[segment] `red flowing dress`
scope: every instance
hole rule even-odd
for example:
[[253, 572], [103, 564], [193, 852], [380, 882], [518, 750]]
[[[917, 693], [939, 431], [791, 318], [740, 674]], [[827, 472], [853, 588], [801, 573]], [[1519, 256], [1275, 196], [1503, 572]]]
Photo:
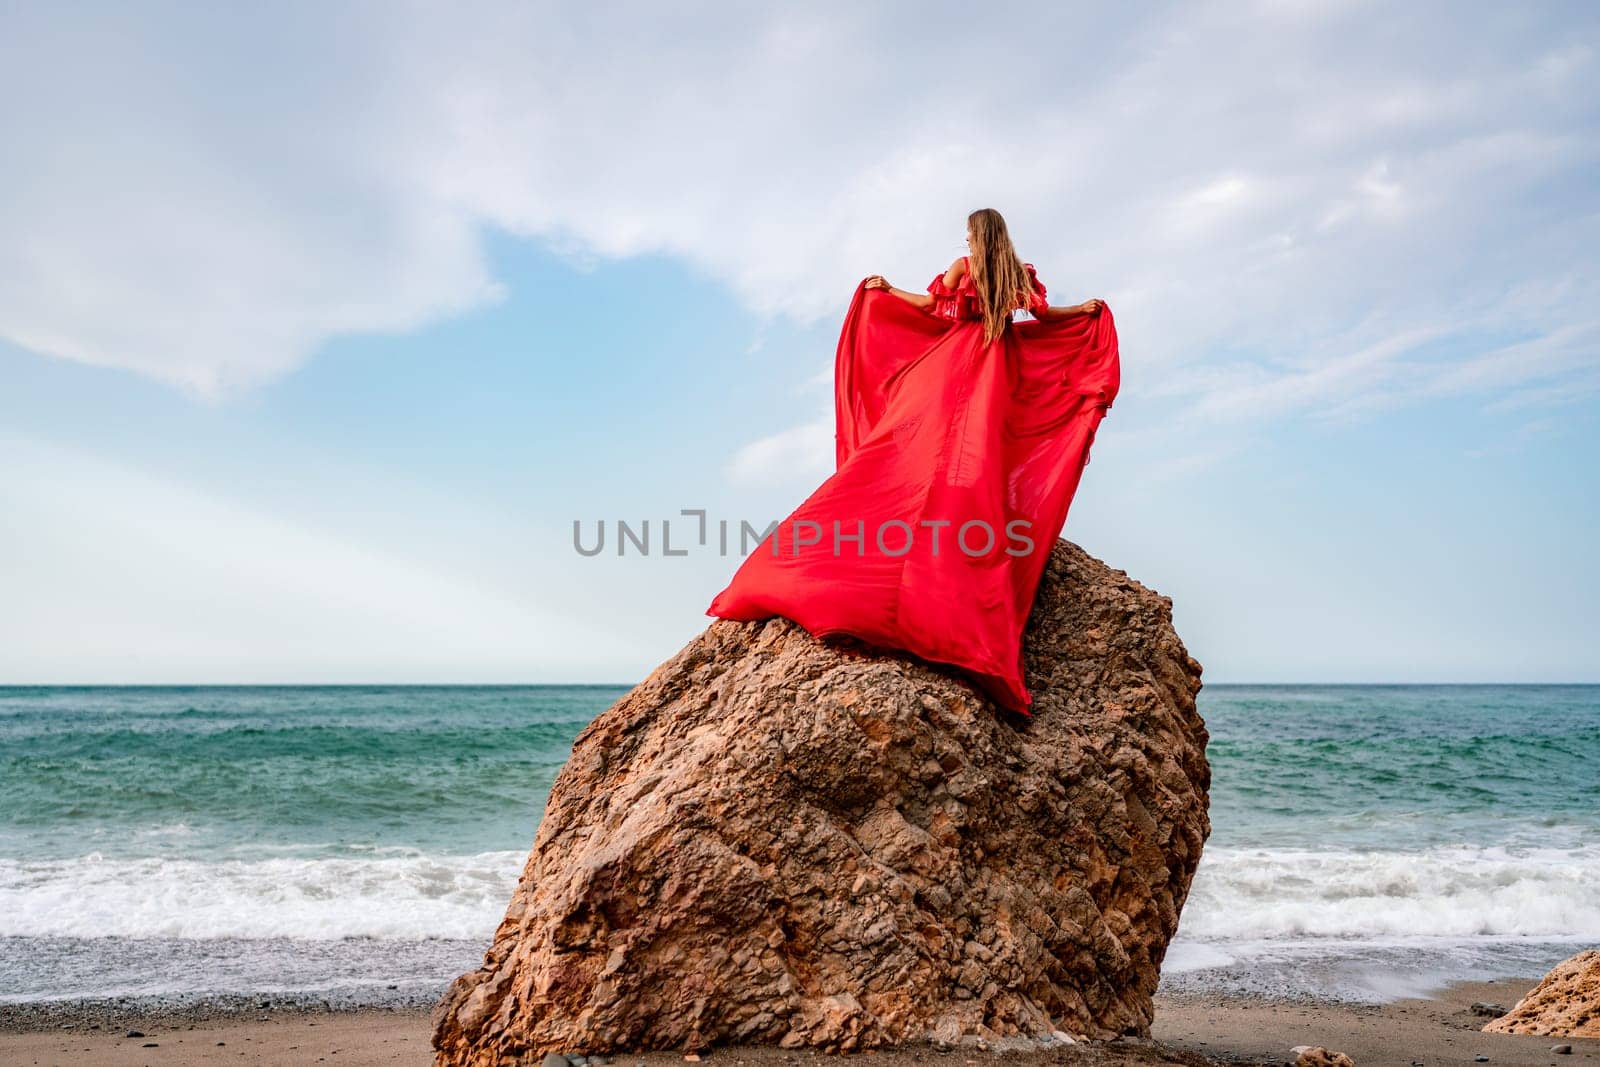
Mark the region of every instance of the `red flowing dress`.
[[[980, 304], [969, 270], [953, 290], [938, 275], [928, 287], [934, 303], [922, 309], [884, 290], [858, 286], [843, 325], [836, 356], [836, 470], [748, 555], [706, 614], [748, 622], [781, 614], [819, 637], [841, 634], [959, 668], [997, 704], [1031, 718], [1030, 697], [1023, 679], [1022, 636], [1049, 551], [1063, 526], [1099, 423], [1118, 393], [1120, 374], [1117, 338], [1110, 308], [1068, 318], [1011, 322], [997, 339], [985, 344]], [[1046, 290], [1029, 263], [1029, 310], [1046, 306]]]

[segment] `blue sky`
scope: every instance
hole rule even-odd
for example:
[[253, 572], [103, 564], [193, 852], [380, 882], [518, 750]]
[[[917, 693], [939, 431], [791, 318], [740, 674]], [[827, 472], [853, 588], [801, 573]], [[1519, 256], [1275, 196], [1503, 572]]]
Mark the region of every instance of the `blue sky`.
[[530, 5], [8, 8], [0, 20], [0, 129], [10, 161], [0, 178], [0, 682], [635, 681], [692, 637], [738, 560], [701, 549], [681, 558], [582, 558], [571, 548], [572, 521], [663, 519], [689, 507], [762, 525], [789, 512], [831, 469], [831, 359], [853, 284], [873, 272], [916, 290], [960, 252], [966, 212], [998, 206], [1058, 304], [1100, 296], [1116, 310], [1125, 375], [1063, 535], [1166, 595], [1209, 681], [1597, 681], [1600, 343], [1600, 21], [1591, 8], [1274, 2], [1209, 6], [1019, 5], [974, 25], [970, 6], [705, 6], [692, 15], [603, 5], [580, 13]]

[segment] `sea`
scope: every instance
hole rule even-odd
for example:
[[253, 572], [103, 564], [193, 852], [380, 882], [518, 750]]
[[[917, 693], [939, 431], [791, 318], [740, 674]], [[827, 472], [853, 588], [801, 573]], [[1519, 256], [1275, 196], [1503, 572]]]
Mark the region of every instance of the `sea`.
[[[231, 998], [270, 1005], [431, 1005], [456, 975], [479, 965], [529, 852], [551, 785], [580, 729], [627, 691], [625, 686], [0, 687], [0, 1002], [100, 1001], [173, 1004]], [[1213, 990], [1374, 1003], [1432, 992], [1455, 979], [1536, 976], [1580, 949], [1600, 945], [1600, 686], [1378, 685], [1206, 685], [1199, 702], [1210, 733], [1212, 831], [1163, 965], [1160, 992]]]

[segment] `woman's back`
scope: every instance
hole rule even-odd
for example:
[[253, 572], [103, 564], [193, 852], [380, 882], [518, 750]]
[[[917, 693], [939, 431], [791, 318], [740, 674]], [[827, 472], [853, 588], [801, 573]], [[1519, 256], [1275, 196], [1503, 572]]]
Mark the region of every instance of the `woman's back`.
[[[929, 285], [927, 290], [933, 298], [932, 310], [935, 315], [954, 320], [981, 320], [984, 316], [983, 304], [971, 267], [970, 256], [963, 256], [960, 262], [963, 267], [954, 286], [947, 285], [946, 280], [950, 272], [940, 273]], [[1014, 308], [1032, 311], [1048, 306], [1046, 286], [1038, 279], [1034, 266], [1030, 263], [1023, 263], [1031, 289], [1027, 294], [1019, 294]]]

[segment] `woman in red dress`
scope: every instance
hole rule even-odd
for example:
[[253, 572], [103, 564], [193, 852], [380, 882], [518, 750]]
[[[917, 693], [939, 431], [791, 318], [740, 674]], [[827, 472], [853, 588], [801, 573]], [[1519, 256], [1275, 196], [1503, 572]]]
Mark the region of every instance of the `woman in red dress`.
[[[920, 294], [902, 291], [876, 275], [859, 284], [844, 322], [836, 356], [836, 471], [745, 558], [728, 587], [715, 597], [706, 614], [739, 621], [787, 616], [818, 637], [839, 633], [958, 668], [998, 705], [1031, 718], [1023, 674], [1022, 635], [1049, 551], [1065, 520], [1099, 423], [1120, 386], [1118, 347], [1111, 310], [1099, 299], [1072, 306], [1051, 306], [1032, 265], [1019, 260], [999, 212], [982, 208], [968, 216], [968, 255], [957, 260]], [[1032, 320], [1012, 322], [1016, 309], [1031, 312]]]

